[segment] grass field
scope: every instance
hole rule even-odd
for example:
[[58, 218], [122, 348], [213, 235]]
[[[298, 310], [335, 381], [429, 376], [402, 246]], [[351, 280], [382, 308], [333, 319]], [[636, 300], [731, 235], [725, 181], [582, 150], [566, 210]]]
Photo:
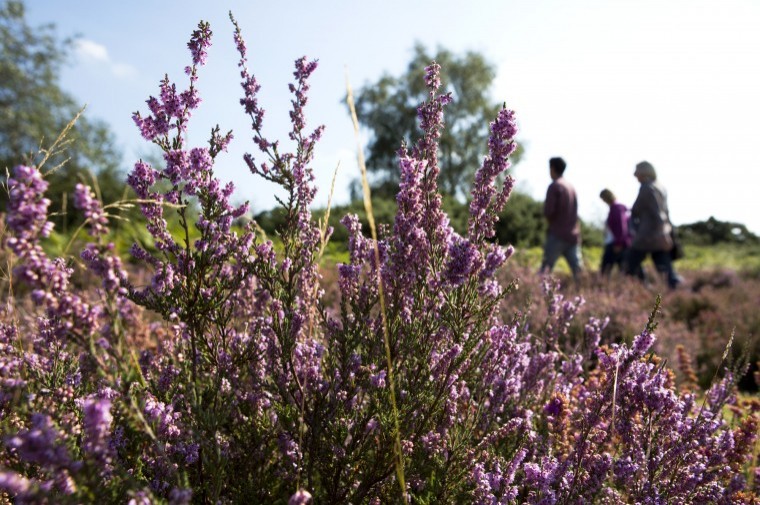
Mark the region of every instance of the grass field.
[[[684, 245], [685, 257], [675, 263], [676, 269], [692, 271], [707, 270], [728, 270], [739, 271], [760, 276], [760, 246], [750, 245], [716, 244], [718, 245]], [[539, 247], [534, 247], [516, 251], [512, 260], [520, 265], [537, 269], [540, 265], [543, 250]], [[597, 271], [601, 262], [602, 248], [598, 247], [583, 247], [583, 253], [584, 264], [587, 271]], [[555, 268], [557, 273], [569, 274], [569, 270], [565, 261], [561, 258]]]

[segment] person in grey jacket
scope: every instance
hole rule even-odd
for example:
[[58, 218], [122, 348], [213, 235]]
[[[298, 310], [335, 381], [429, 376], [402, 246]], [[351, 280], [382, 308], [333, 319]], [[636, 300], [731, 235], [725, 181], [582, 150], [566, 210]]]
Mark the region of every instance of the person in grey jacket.
[[631, 209], [631, 215], [633, 227], [633, 238], [628, 260], [627, 274], [639, 277], [642, 281], [646, 281], [646, 276], [642, 264], [647, 255], [651, 256], [658, 272], [666, 274], [668, 285], [672, 290], [683, 281], [673, 268], [670, 252], [673, 247], [672, 232], [672, 225], [669, 218], [666, 189], [657, 181], [656, 172], [652, 164], [645, 160], [636, 165], [634, 175], [641, 184], [638, 196]]

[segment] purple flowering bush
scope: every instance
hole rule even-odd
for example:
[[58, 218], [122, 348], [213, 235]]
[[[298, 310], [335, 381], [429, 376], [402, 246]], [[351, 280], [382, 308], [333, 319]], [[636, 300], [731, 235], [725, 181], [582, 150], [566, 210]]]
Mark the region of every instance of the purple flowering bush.
[[[48, 218], [47, 184], [38, 168], [17, 166], [8, 180], [10, 198], [3, 244], [9, 252], [11, 293], [31, 297], [32, 305], [9, 296], [0, 325], [0, 428], [0, 490], [17, 503], [401, 503], [751, 503], [755, 501], [758, 411], [738, 404], [730, 372], [707, 391], [677, 389], [673, 373], [651, 352], [657, 324], [653, 315], [631, 344], [599, 345], [609, 319], [589, 317], [580, 336], [570, 334], [583, 299], [568, 299], [547, 279], [542, 324], [529, 324], [524, 314], [503, 304], [515, 284], [502, 285], [498, 273], [513, 252], [491, 242], [498, 213], [507, 203], [514, 181], [504, 174], [515, 147], [515, 114], [504, 107], [492, 123], [487, 155], [475, 177], [466, 236], [455, 233], [442, 210], [438, 187], [438, 145], [449, 95], [440, 93], [439, 67], [434, 62], [425, 70], [429, 98], [419, 109], [422, 140], [399, 151], [401, 179], [396, 220], [376, 241], [364, 236], [357, 216], [345, 216], [351, 260], [337, 267], [337, 303], [329, 303], [317, 260], [331, 231], [314, 222], [309, 209], [315, 195], [311, 159], [323, 127], [306, 130], [309, 77], [318, 64], [301, 57], [295, 64], [289, 142], [292, 150], [264, 136], [259, 84], [248, 68], [245, 43], [233, 18], [245, 112], [250, 118], [256, 154], [246, 154], [243, 161], [253, 173], [282, 187], [286, 219], [279, 232], [281, 250], [240, 221], [248, 207], [231, 205], [233, 185], [220, 183], [213, 166], [233, 137], [214, 127], [207, 145], [190, 146], [186, 137], [192, 114], [201, 104], [197, 83], [211, 42], [210, 26], [201, 22], [188, 44], [192, 58], [185, 91], [165, 77], [145, 112], [133, 116], [144, 138], [163, 150], [163, 167], [138, 161], [129, 176], [153, 242], [134, 246], [131, 256], [149, 273], [138, 283], [129, 275], [109, 240], [109, 216], [88, 186], [77, 186], [74, 201], [85, 217], [89, 239], [77, 261], [48, 257], [41, 245], [53, 228]], [[79, 264], [100, 280], [95, 287], [84, 289]], [[176, 212], [182, 233], [172, 233], [165, 213]]]

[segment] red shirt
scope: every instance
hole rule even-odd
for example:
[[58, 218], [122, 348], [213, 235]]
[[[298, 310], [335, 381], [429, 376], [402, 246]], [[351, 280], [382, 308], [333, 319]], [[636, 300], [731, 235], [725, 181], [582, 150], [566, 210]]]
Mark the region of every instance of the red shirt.
[[561, 177], [555, 180], [549, 185], [544, 205], [544, 214], [547, 219], [549, 224], [548, 231], [558, 238], [566, 242], [574, 244], [580, 243], [580, 225], [577, 214], [577, 200], [576, 193], [572, 185], [565, 178]]

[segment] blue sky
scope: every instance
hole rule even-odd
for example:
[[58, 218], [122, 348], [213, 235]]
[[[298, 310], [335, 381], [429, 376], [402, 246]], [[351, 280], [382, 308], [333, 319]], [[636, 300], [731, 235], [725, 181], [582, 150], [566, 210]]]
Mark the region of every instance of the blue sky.
[[607, 186], [626, 204], [632, 204], [639, 187], [632, 174], [637, 161], [650, 160], [670, 194], [671, 217], [677, 225], [713, 217], [744, 223], [760, 234], [760, 152], [760, 2], [752, 0], [686, 1], [669, 0], [435, 1], [430, 0], [249, 2], [243, 1], [161, 1], [27, 0], [28, 16], [33, 24], [55, 22], [60, 35], [80, 35], [78, 47], [63, 75], [63, 87], [87, 108], [87, 115], [106, 121], [116, 134], [128, 167], [152, 150], [140, 137], [131, 119], [132, 111], [146, 111], [145, 102], [165, 73], [182, 88], [187, 82], [182, 70], [189, 60], [186, 42], [200, 19], [210, 21], [214, 36], [208, 64], [200, 74], [199, 88], [204, 101], [191, 126], [191, 142], [203, 144], [213, 124], [235, 131], [236, 139], [217, 165], [219, 177], [236, 182], [238, 199], [249, 199], [255, 212], [274, 205], [273, 189], [247, 172], [241, 154], [254, 151], [247, 121], [238, 103], [240, 93], [231, 25], [226, 14], [232, 9], [241, 26], [249, 48], [249, 67], [262, 85], [260, 99], [267, 111], [264, 127], [268, 138], [286, 138], [293, 60], [305, 55], [321, 61], [313, 79], [307, 118], [312, 126], [327, 125], [314, 165], [320, 189], [318, 202], [325, 202], [333, 170], [340, 163], [335, 201], [345, 202], [348, 182], [358, 174], [353, 130], [344, 103], [346, 71], [355, 89], [376, 79], [383, 73], [400, 74], [406, 67], [416, 40], [431, 48], [442, 46], [459, 53], [469, 50], [481, 51], [499, 70], [491, 96], [516, 110], [525, 157], [515, 170], [519, 188], [542, 200], [549, 181], [547, 158], [561, 155], [568, 162], [567, 177], [578, 189], [581, 217], [599, 223], [606, 215], [606, 207], [597, 196]]

